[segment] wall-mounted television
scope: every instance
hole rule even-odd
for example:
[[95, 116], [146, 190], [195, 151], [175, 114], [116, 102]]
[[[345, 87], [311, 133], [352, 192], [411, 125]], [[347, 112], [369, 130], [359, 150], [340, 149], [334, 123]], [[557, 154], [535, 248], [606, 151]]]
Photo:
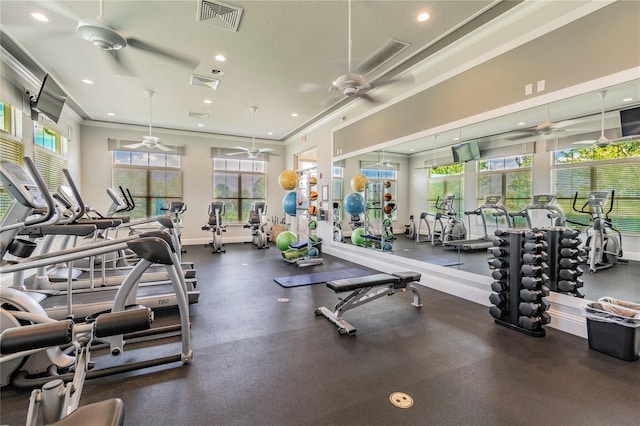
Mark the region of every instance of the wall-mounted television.
[[640, 135], [640, 107], [633, 108], [620, 111], [621, 131], [623, 137], [635, 135]]
[[67, 97], [66, 93], [62, 90], [48, 73], [44, 78], [43, 82], [36, 99], [31, 98], [32, 119], [34, 116], [33, 111], [44, 114], [52, 121], [56, 123], [58, 122]]
[[458, 163], [471, 161], [480, 159], [480, 153], [479, 146], [477, 141], [471, 141], [455, 145], [452, 146], [452, 150], [454, 162]]

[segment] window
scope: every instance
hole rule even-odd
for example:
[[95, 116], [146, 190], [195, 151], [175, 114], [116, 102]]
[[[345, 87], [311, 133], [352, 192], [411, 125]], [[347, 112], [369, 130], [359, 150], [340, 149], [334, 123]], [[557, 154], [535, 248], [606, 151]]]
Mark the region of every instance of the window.
[[0, 101], [0, 130], [7, 133], [11, 133], [11, 116], [12, 118], [11, 110], [11, 106]]
[[[482, 204], [486, 196], [491, 195], [502, 195], [502, 203], [508, 211], [513, 212], [522, 210], [528, 203], [532, 196], [532, 174], [533, 156], [528, 154], [506, 157], [478, 161], [477, 192], [478, 204]], [[500, 218], [501, 225], [505, 223], [506, 218]]]
[[455, 164], [432, 168], [430, 171], [430, 176], [428, 180], [428, 195], [429, 193], [428, 207], [429, 211], [436, 211], [436, 201], [442, 202], [445, 196], [450, 194], [454, 195], [454, 202], [453, 207], [456, 212], [460, 212], [463, 195], [463, 180], [464, 164]]
[[36, 146], [35, 153], [35, 164], [43, 179], [50, 191], [56, 191], [64, 181], [62, 170], [67, 167], [67, 162], [66, 158], [67, 152], [67, 139], [63, 137], [57, 132], [46, 127], [37, 122], [34, 122], [34, 142]]
[[[378, 163], [370, 161], [361, 161], [360, 166], [360, 173], [366, 177], [370, 181], [387, 181], [390, 183], [389, 187], [385, 188], [385, 193], [391, 193], [391, 199], [397, 203], [396, 195], [397, 191], [397, 187], [398, 163], [385, 163], [389, 166], [383, 166]], [[382, 219], [382, 210], [373, 210], [374, 215], [373, 215], [372, 219]], [[379, 194], [369, 195], [376, 199], [365, 200], [367, 203], [375, 201], [379, 201]], [[395, 221], [397, 218], [397, 210], [393, 209], [391, 219]]]
[[136, 208], [128, 213], [133, 219], [163, 215], [167, 212], [163, 210], [173, 201], [180, 201], [182, 197], [182, 183], [181, 156], [175, 154], [113, 150], [113, 171], [112, 180], [114, 188], [122, 188], [130, 191]]
[[241, 159], [213, 158], [213, 199], [225, 203], [226, 214], [222, 217], [223, 222], [234, 223], [240, 223], [248, 221], [252, 204], [257, 201], [264, 201], [266, 197], [267, 162], [259, 160]]
[[[16, 164], [23, 165], [23, 146], [20, 142], [4, 137], [0, 137], [0, 157], [4, 160], [15, 162]], [[0, 218], [4, 215], [11, 203], [12, 197], [5, 191], [4, 186], [0, 182]]]
[[[640, 189], [638, 178], [640, 171], [640, 140], [614, 144], [602, 148], [595, 146], [573, 149], [561, 150], [553, 152], [554, 163], [552, 173], [554, 187], [558, 202], [568, 219], [585, 223], [586, 215], [574, 212], [572, 206], [574, 195], [578, 192], [578, 201], [575, 206], [580, 209], [585, 202], [589, 192], [597, 190], [610, 192], [615, 191], [613, 209], [610, 214], [613, 227], [624, 233], [640, 233]], [[609, 196], [607, 203], [611, 202]], [[604, 209], [608, 210], [609, 204]]]
[[333, 185], [332, 190], [332, 199], [334, 204], [337, 203], [341, 207], [333, 210], [333, 219], [338, 221], [342, 220], [343, 212], [342, 204], [344, 196], [343, 186], [344, 178], [344, 161], [341, 161], [334, 164], [332, 168]]

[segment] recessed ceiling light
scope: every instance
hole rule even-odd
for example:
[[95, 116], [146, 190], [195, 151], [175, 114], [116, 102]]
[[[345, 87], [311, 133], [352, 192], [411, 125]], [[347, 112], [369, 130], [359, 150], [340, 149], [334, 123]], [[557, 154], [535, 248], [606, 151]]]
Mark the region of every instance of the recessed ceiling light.
[[219, 54], [215, 56], [215, 59], [220, 62], [222, 62], [226, 61], [226, 57], [224, 55], [220, 54]]
[[37, 20], [43, 22], [48, 22], [49, 20], [46, 16], [40, 13], [36, 12], [35, 12], [31, 14], [32, 17]]
[[291, 116], [294, 117], [298, 117], [298, 114], [296, 113], [292, 113]]
[[87, 79], [83, 79], [82, 82], [86, 84], [91, 85], [95, 83], [91, 80]]
[[110, 116], [115, 116], [115, 114], [111, 112], [108, 112], [107, 115]]
[[633, 98], [631, 97], [626, 97], [628, 98], [624, 98], [623, 101], [624, 102], [629, 102], [633, 101]]
[[417, 18], [418, 21], [421, 22], [427, 21], [430, 17], [430, 14], [424, 12], [420, 14], [419, 14]]
[[409, 152], [413, 152], [414, 150], [414, 148], [410, 148], [409, 151]]
[[204, 127], [204, 124], [200, 123], [196, 125], [199, 127]]
[[268, 132], [268, 135], [273, 135], [273, 132]]
[[457, 141], [461, 139], [459, 137], [455, 137], [454, 136], [453, 140]]
[[211, 104], [212, 102], [212, 100], [208, 99], [206, 99], [202, 101], [206, 104]]
[[525, 122], [520, 122], [519, 121], [518, 126], [522, 126], [526, 124]]

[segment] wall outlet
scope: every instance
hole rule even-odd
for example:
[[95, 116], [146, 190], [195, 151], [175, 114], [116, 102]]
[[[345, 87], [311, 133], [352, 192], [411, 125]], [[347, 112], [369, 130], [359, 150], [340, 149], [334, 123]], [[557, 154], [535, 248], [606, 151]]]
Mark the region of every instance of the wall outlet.
[[545, 80], [541, 80], [537, 82], [537, 92], [540, 92], [545, 90]]
[[525, 96], [528, 96], [532, 94], [533, 92], [533, 87], [532, 83], [530, 83], [525, 85]]

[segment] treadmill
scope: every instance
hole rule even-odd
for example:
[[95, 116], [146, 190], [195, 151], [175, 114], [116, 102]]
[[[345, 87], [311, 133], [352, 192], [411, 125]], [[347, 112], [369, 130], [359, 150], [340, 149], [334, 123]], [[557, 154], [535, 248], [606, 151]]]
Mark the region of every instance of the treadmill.
[[[158, 230], [167, 229], [172, 236], [174, 246], [181, 244], [175, 234], [175, 224], [171, 218], [163, 216], [131, 222], [128, 216], [110, 216], [95, 218], [84, 218], [86, 207], [68, 170], [64, 169], [63, 172], [69, 185], [59, 187], [59, 197], [74, 205], [73, 209], [76, 213], [72, 223], [77, 224], [95, 224], [98, 232], [103, 233], [105, 240], [108, 235], [108, 231], [122, 225], [133, 226], [155, 222], [159, 223]], [[130, 266], [107, 269], [104, 254], [102, 260], [99, 274], [95, 274], [94, 263], [90, 258], [88, 271], [76, 270], [71, 273], [73, 291], [94, 291], [114, 286], [120, 285], [132, 267]], [[70, 270], [57, 267], [47, 272], [42, 268], [38, 271], [30, 287], [39, 290], [67, 290]], [[153, 266], [140, 278], [141, 286], [162, 284], [167, 283], [170, 278], [164, 268]], [[197, 284], [195, 277], [196, 273], [191, 262], [183, 265], [183, 272], [189, 291], [194, 290]], [[114, 191], [107, 191], [114, 204], [120, 203]], [[53, 238], [46, 238], [44, 250], [48, 251], [52, 244]], [[113, 213], [119, 210], [114, 208]]]
[[493, 246], [493, 237], [488, 235], [485, 212], [490, 211], [496, 222], [496, 228], [498, 225], [498, 218], [502, 216], [506, 218], [507, 224], [509, 227], [509, 215], [506, 209], [501, 203], [502, 199], [502, 195], [489, 195], [485, 197], [484, 203], [474, 210], [470, 211], [466, 211], [463, 213], [469, 217], [469, 233], [471, 226], [470, 219], [471, 215], [476, 215], [480, 216], [482, 222], [484, 233], [482, 237], [474, 239], [458, 240], [452, 240], [447, 242], [446, 246], [459, 248], [466, 251], [479, 250], [487, 249]]
[[[31, 256], [36, 244], [32, 241], [16, 237], [22, 228], [38, 226], [43, 234], [54, 232], [83, 233], [89, 231], [91, 224], [73, 224], [55, 225], [60, 213], [53, 198], [49, 193], [32, 160], [26, 156], [24, 161], [29, 173], [15, 163], [0, 161], [0, 178], [5, 188], [14, 199], [0, 222], [0, 249], [2, 253], [0, 273], [13, 273], [13, 283], [9, 288], [24, 292], [40, 303], [49, 317], [55, 319], [63, 319], [71, 315], [80, 318], [110, 310], [116, 299], [128, 305], [139, 304], [154, 309], [178, 306], [184, 312], [182, 304], [198, 302], [199, 292], [194, 290], [189, 291], [179, 268], [179, 260], [170, 236], [163, 231], [126, 237], [85, 246], [71, 248], [51, 253]], [[124, 280], [121, 286], [100, 291], [75, 294], [69, 290], [64, 296], [55, 291], [30, 291], [24, 287], [22, 278], [24, 271], [62, 262], [68, 262], [88, 256], [97, 256], [110, 251], [131, 249], [142, 258]], [[144, 287], [138, 287], [139, 279], [153, 262], [164, 266], [171, 280], [168, 284]], [[8, 298], [12, 291], [3, 291], [3, 303], [12, 303]]]

